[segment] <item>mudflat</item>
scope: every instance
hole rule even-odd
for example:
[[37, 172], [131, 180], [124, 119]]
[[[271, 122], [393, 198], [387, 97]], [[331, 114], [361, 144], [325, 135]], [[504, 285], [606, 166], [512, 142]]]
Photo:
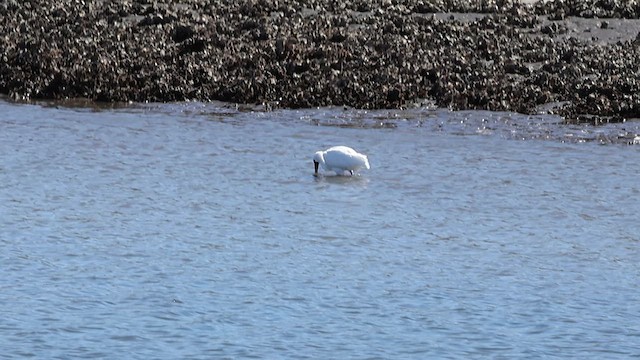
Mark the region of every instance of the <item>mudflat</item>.
[[527, 113], [550, 111], [577, 121], [615, 121], [640, 117], [640, 3], [636, 1], [512, 1], [398, 0], [325, 2], [312, 0], [288, 1], [214, 1], [194, 0], [179, 4], [172, 1], [61, 1], [55, 2], [6, 0], [0, 3], [0, 92], [16, 99], [50, 99], [85, 98], [101, 102], [211, 100], [292, 108], [337, 105], [369, 109], [406, 107], [427, 103], [454, 109], [506, 110]]

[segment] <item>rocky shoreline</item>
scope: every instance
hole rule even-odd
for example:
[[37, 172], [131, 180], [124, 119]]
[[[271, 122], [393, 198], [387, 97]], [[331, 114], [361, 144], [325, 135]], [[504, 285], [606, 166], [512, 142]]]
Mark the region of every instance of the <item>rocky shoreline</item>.
[[619, 121], [640, 116], [640, 2], [611, 0], [563, 0], [528, 2], [491, 0], [477, 1], [445, 0], [347, 0], [329, 3], [315, 0], [282, 1], [274, 0], [219, 1], [192, 0], [182, 4], [166, 0], [151, 1], [65, 0], [56, 2], [0, 0], [0, 92], [16, 100], [82, 98], [105, 102], [128, 101], [149, 101], [214, 100], [292, 108], [339, 105], [368, 109], [407, 107], [424, 103], [455, 109], [478, 109], [535, 113], [544, 110], [562, 115], [569, 121]]

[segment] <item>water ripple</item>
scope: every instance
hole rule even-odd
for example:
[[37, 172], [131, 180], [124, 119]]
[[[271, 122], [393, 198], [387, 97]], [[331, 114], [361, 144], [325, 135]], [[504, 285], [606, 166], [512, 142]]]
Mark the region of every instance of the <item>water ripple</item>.
[[[627, 358], [639, 355], [638, 297], [638, 214], [637, 146], [596, 146], [623, 144], [638, 131], [636, 122], [599, 126], [566, 126], [557, 117], [479, 112], [453, 112], [433, 108], [370, 112], [348, 109], [283, 110], [268, 112], [217, 104], [145, 104], [102, 111], [0, 103], [0, 197], [0, 260], [4, 270], [0, 285], [2, 348], [8, 357], [199, 358], [223, 357], [290, 358], [361, 358], [588, 357]], [[368, 154], [373, 168], [357, 177], [314, 177], [310, 156], [316, 149], [346, 143]]]

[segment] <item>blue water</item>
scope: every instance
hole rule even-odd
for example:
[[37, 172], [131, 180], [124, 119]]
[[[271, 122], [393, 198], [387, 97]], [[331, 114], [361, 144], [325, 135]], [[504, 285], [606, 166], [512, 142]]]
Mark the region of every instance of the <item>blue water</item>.
[[[340, 108], [265, 112], [218, 104], [133, 105], [113, 109], [60, 107], [55, 104], [16, 104], [0, 102], [0, 347], [3, 358], [129, 358], [133, 359], [290, 358], [338, 359], [513, 358], [627, 358], [640, 356], [640, 181], [640, 147], [626, 144], [639, 131], [637, 122], [599, 127], [561, 125], [559, 118], [501, 113], [457, 112], [435, 109], [367, 112]], [[340, 143], [367, 154], [373, 168], [354, 177], [314, 177], [311, 156], [316, 151]]]

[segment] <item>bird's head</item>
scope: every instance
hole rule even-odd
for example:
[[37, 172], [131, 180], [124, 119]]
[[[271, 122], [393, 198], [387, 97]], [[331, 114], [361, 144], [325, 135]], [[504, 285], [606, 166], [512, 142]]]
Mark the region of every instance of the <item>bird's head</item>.
[[321, 151], [319, 151], [315, 153], [313, 157], [314, 169], [316, 175], [318, 172], [319, 165], [324, 163], [324, 160], [323, 155]]

